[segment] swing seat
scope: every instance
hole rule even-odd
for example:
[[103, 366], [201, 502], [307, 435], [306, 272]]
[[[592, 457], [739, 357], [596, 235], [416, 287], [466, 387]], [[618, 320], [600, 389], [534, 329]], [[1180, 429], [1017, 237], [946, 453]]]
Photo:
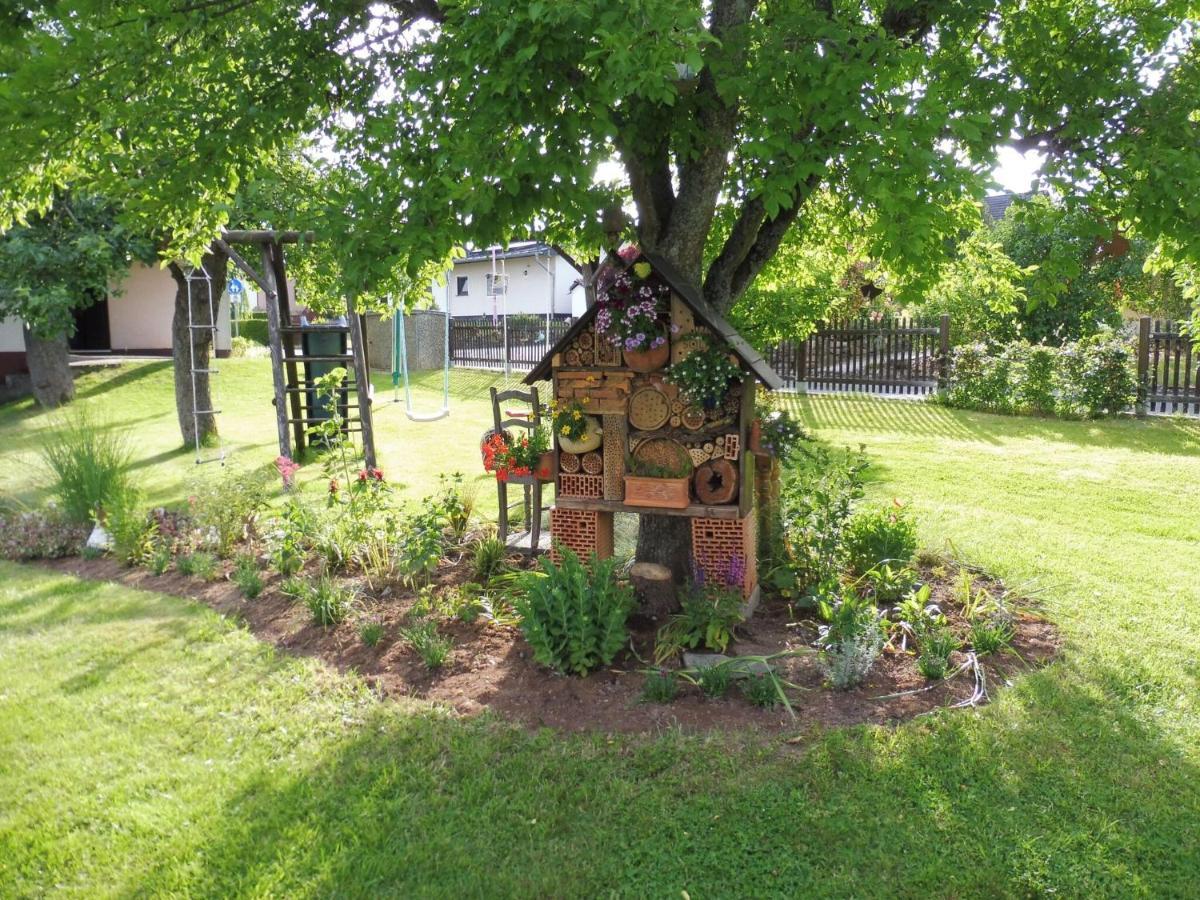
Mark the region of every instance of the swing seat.
[[421, 414], [415, 413], [406, 409], [406, 416], [411, 421], [420, 423], [437, 421], [449, 416], [451, 410], [447, 407], [443, 407], [441, 410], [430, 414]]

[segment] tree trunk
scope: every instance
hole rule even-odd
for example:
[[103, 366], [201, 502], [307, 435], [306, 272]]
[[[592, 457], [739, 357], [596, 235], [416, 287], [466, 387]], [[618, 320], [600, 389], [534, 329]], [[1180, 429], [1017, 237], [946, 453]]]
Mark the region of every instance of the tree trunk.
[[637, 562], [655, 563], [669, 568], [676, 584], [683, 584], [692, 578], [691, 519], [686, 517], [642, 514], [640, 518], [636, 554]]
[[[176, 291], [172, 329], [172, 344], [177, 415], [184, 444], [193, 447], [198, 441], [202, 444], [216, 436], [217, 430], [208, 369], [215, 354], [214, 340], [215, 334], [210, 328], [210, 296], [212, 307], [211, 319], [215, 319], [221, 297], [225, 289], [227, 257], [214, 247], [202, 257], [202, 267], [209, 276], [207, 282], [200, 270], [195, 271], [190, 282], [191, 313], [189, 326], [189, 281], [179, 263], [170, 263], [169, 269], [176, 284]], [[192, 366], [197, 370], [193, 377]]]
[[33, 394], [38, 404], [45, 408], [53, 408], [72, 401], [75, 395], [73, 376], [69, 363], [69, 347], [65, 333], [46, 339], [38, 337], [26, 328], [24, 336], [26, 349], [26, 359], [30, 374]]

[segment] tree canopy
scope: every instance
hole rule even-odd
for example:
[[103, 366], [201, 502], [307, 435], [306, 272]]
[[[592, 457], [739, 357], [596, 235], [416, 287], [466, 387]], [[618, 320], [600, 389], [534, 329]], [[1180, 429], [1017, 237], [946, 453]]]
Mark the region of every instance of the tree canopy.
[[116, 211], [110, 202], [96, 196], [59, 194], [49, 209], [30, 218], [26, 223], [0, 235], [0, 318], [12, 316], [22, 320], [39, 339], [68, 338], [75, 330], [74, 313], [106, 297], [114, 279], [126, 272], [135, 259], [153, 259], [154, 247], [147, 241], [132, 234], [117, 221]]
[[[334, 244], [347, 291], [372, 291], [400, 266], [412, 275], [468, 240], [483, 245], [529, 234], [599, 244], [601, 209], [622, 201], [635, 210], [636, 239], [670, 257], [723, 310], [744, 293], [823, 194], [862, 217], [865, 253], [916, 280], [932, 281], [951, 240], [972, 225], [997, 145], [1046, 151], [1046, 176], [1069, 196], [1087, 193], [1093, 208], [1169, 246], [1181, 260], [1200, 260], [1200, 60], [1195, 39], [1196, 4], [1187, 0], [958, 0], [946, 4], [924, 0], [593, 0], [509, 2], [230, 0], [64, 0], [35, 4], [0, 31], [0, 168], [10, 175], [0, 187], [0, 228], [45, 205], [61, 185], [82, 184], [128, 200], [122, 214], [165, 230], [169, 252], [197, 252], [228, 217], [240, 182], [268, 155], [301, 135], [315, 135], [324, 149], [328, 185], [308, 224]], [[601, 165], [616, 156], [625, 174], [618, 184], [597, 180]]]

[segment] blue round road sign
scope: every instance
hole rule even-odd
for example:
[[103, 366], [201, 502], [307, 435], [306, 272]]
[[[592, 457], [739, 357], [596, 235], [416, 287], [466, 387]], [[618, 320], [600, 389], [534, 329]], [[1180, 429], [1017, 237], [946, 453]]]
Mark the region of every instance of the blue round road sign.
[[237, 277], [229, 279], [227, 287], [228, 293], [233, 296], [240, 295], [244, 289], [244, 285]]

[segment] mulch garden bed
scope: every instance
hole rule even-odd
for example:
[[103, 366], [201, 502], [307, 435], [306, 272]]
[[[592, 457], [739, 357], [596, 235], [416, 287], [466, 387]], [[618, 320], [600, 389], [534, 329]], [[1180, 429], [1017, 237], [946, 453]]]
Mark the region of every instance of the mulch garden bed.
[[[364, 593], [361, 612], [376, 616], [385, 626], [385, 638], [372, 648], [362, 644], [353, 619], [328, 628], [314, 624], [306, 608], [278, 591], [280, 578], [263, 573], [267, 586], [258, 598], [248, 601], [227, 578], [209, 582], [171, 572], [161, 576], [124, 567], [111, 558], [86, 559], [75, 557], [44, 563], [55, 571], [193, 599], [244, 623], [258, 637], [294, 654], [318, 657], [341, 671], [355, 670], [385, 696], [409, 696], [442, 703], [467, 716], [489, 710], [529, 727], [549, 727], [563, 731], [650, 732], [678, 726], [688, 732], [724, 731], [797, 732], [862, 723], [884, 724], [904, 720], [969, 699], [977, 684], [969, 671], [932, 686], [918, 673], [913, 655], [888, 646], [863, 684], [847, 692], [828, 689], [814, 654], [779, 660], [782, 676], [802, 689], [793, 699], [794, 720], [783, 706], [766, 709], [753, 706], [734, 689], [721, 699], [711, 701], [687, 685], [669, 705], [640, 701], [647, 664], [626, 651], [615, 664], [583, 678], [552, 673], [531, 660], [530, 649], [518, 631], [479, 619], [469, 624], [452, 618], [440, 627], [455, 643], [452, 659], [440, 670], [430, 671], [396, 634], [416, 596], [395, 583], [375, 594]], [[1008, 599], [1016, 631], [1011, 650], [979, 659], [990, 696], [1016, 676], [1053, 659], [1061, 644], [1056, 627], [1037, 615], [1031, 603]], [[728, 652], [739, 655], [762, 655], [813, 647], [819, 623], [808, 614], [793, 615], [782, 601], [765, 599]], [[920, 574], [953, 627], [962, 622], [952, 600], [953, 575], [920, 567]], [[657, 622], [631, 620], [634, 647], [643, 660], [651, 660]], [[449, 587], [471, 580], [470, 563], [443, 564], [434, 581], [436, 587]], [[999, 596], [1004, 586], [984, 576], [976, 576], [975, 585]], [[951, 658], [954, 669], [966, 658], [960, 651]], [[528, 566], [529, 562], [514, 556], [512, 564]]]

